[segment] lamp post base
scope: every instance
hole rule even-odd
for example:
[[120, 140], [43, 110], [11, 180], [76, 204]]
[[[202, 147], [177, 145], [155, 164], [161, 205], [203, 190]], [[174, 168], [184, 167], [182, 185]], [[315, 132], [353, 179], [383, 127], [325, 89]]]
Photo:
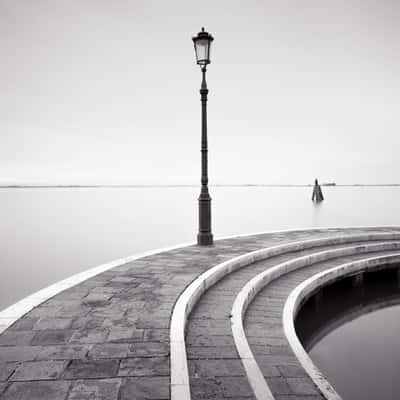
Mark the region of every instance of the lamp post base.
[[207, 186], [202, 186], [201, 192], [198, 200], [199, 210], [199, 228], [198, 232], [197, 241], [198, 245], [204, 246], [213, 244], [213, 238], [211, 226], [211, 198], [209, 194]]
[[197, 244], [200, 245], [204, 246], [205, 245], [212, 245], [213, 243], [213, 235], [210, 233], [199, 233], [197, 237]]

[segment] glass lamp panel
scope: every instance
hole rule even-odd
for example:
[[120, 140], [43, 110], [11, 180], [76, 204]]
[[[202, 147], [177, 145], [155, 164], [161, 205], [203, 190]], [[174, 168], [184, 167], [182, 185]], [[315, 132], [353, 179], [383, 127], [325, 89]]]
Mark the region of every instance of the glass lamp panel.
[[206, 39], [198, 39], [195, 44], [196, 50], [197, 63], [201, 64], [205, 64], [209, 62], [209, 41]]

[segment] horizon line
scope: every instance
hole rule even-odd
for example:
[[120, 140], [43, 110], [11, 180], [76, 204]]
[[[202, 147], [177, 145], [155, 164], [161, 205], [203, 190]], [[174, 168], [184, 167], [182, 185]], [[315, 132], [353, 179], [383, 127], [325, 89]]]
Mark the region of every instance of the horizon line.
[[[200, 187], [200, 184], [0, 184], [0, 189], [13, 188], [91, 188], [140, 188], [173, 187]], [[254, 183], [240, 183], [236, 184], [210, 184], [209, 187], [310, 187], [315, 184], [292, 184], [288, 183], [282, 184]], [[328, 183], [321, 183], [320, 186], [327, 187], [393, 187], [400, 186], [400, 183], [371, 183], [373, 184], [363, 183], [339, 184], [326, 182]]]

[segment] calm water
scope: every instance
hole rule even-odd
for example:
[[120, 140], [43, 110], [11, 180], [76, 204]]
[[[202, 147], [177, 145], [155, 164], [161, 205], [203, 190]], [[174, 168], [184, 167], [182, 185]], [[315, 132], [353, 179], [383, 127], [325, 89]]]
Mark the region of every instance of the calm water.
[[310, 356], [344, 400], [398, 400], [400, 389], [400, 348], [399, 344], [400, 324], [400, 288], [396, 269], [391, 272], [369, 274], [362, 288], [353, 288], [349, 279], [324, 290], [322, 298], [311, 298], [300, 312], [296, 321], [296, 329], [303, 344], [308, 351]]
[[[195, 240], [197, 229], [197, 206], [198, 188], [74, 188], [70, 189], [0, 189], [0, 269], [1, 273], [0, 290], [0, 310], [29, 294], [61, 279], [94, 266], [143, 251]], [[216, 237], [244, 233], [294, 228], [360, 225], [385, 225], [400, 224], [400, 188], [329, 187], [324, 189], [326, 201], [317, 207], [310, 200], [312, 188], [271, 188], [253, 187], [217, 188], [212, 187], [211, 192], [213, 199], [213, 230]]]

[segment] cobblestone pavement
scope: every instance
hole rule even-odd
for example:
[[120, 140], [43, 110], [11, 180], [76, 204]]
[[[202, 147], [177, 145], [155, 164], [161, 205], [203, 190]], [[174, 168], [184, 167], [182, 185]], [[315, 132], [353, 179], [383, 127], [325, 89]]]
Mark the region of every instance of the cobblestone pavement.
[[[367, 229], [295, 231], [286, 233], [267, 234], [222, 240], [212, 247], [191, 246], [146, 257], [129, 263], [100, 274], [57, 295], [29, 312], [0, 335], [0, 400], [132, 400], [151, 399], [156, 400], [169, 399], [169, 323], [174, 303], [180, 294], [190, 282], [207, 269], [230, 258], [255, 250], [282, 243], [336, 235], [340, 233], [353, 234], [367, 232]], [[241, 376], [226, 377], [223, 397], [247, 395], [245, 378]], [[189, 334], [190, 341], [198, 340], [197, 354], [189, 349], [190, 359], [203, 359], [201, 340], [193, 337], [193, 328]], [[203, 398], [213, 398], [213, 385], [195, 386]], [[220, 352], [231, 354], [232, 349], [222, 336], [216, 342]], [[236, 370], [238, 363], [234, 360], [220, 369]], [[199, 362], [196, 371], [206, 368]], [[393, 229], [381, 229], [379, 231], [393, 231]], [[224, 300], [224, 293], [219, 300]]]

